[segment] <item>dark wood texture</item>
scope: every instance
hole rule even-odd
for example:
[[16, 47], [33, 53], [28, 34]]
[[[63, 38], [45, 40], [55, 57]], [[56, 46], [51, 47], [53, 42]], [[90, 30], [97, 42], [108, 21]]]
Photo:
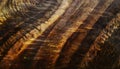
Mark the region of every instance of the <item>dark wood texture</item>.
[[120, 15], [120, 0], [0, 0], [0, 69], [120, 69]]

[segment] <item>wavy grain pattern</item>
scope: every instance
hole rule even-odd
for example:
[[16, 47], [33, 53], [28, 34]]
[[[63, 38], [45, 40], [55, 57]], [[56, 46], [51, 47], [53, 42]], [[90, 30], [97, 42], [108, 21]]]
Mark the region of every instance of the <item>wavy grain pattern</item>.
[[120, 50], [120, 17], [120, 1], [118, 0], [0, 0], [0, 69], [119, 69], [120, 67], [120, 60], [119, 56]]

